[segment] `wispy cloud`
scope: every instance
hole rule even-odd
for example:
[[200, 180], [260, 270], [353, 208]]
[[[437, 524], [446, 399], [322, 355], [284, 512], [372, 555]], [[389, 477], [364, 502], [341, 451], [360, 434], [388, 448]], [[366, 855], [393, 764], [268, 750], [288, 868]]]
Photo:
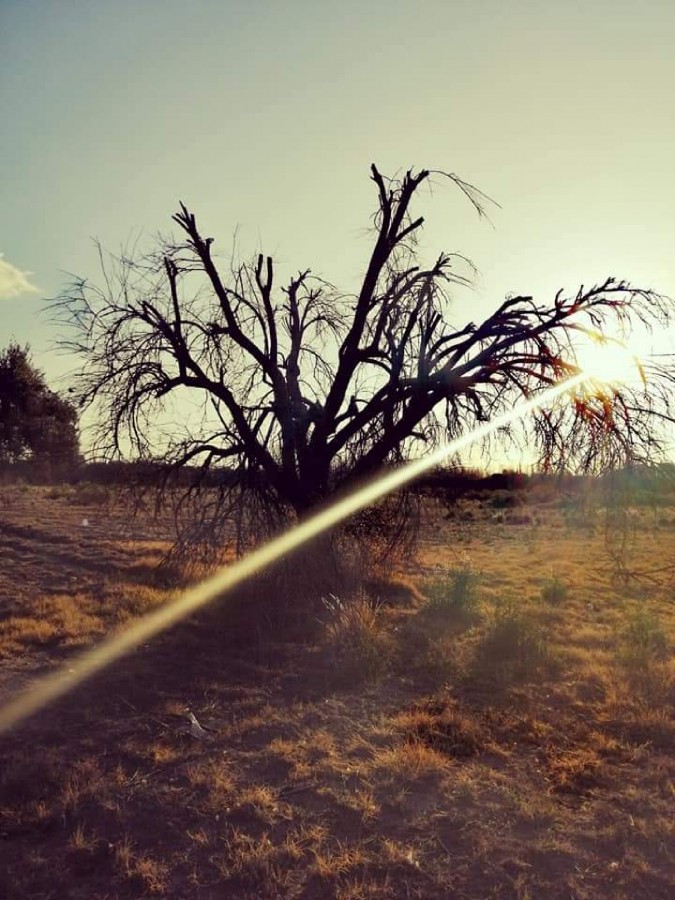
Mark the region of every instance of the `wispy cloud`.
[[0, 253], [0, 300], [9, 299], [13, 298], [25, 293], [36, 293], [40, 290], [34, 285], [30, 281], [31, 272], [26, 272], [22, 271], [6, 260], [4, 258], [4, 254]]

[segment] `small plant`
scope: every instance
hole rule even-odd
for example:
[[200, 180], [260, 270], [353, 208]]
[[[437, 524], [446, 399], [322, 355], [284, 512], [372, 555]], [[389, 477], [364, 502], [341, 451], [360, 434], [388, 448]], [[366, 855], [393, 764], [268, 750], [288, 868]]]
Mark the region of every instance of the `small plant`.
[[66, 498], [72, 493], [72, 489], [70, 485], [55, 485], [46, 490], [45, 497], [50, 500], [58, 500]]
[[507, 490], [497, 490], [494, 493], [489, 502], [493, 509], [508, 509], [522, 505], [523, 501], [520, 496]]
[[419, 705], [408, 713], [401, 716], [400, 721], [409, 740], [421, 743], [447, 756], [454, 758], [468, 758], [479, 754], [488, 745], [488, 733], [483, 723], [469, 711], [463, 709], [454, 701], [434, 698]]
[[530, 513], [513, 513], [506, 519], [506, 523], [510, 525], [523, 526], [537, 524], [535, 519]]
[[426, 610], [433, 614], [454, 619], [463, 619], [470, 618], [475, 614], [478, 600], [478, 590], [479, 574], [474, 567], [468, 554], [463, 554], [460, 560], [460, 564], [444, 578], [433, 582], [426, 588], [427, 599]]
[[551, 605], [559, 605], [567, 598], [568, 592], [568, 587], [558, 574], [554, 573], [541, 588], [541, 597], [542, 601]]
[[524, 612], [516, 607], [511, 600], [502, 600], [496, 604], [493, 620], [485, 636], [478, 659], [481, 668], [490, 668], [500, 673], [523, 677], [539, 668], [550, 656], [548, 642], [542, 628]]
[[321, 600], [329, 615], [326, 630], [326, 637], [336, 665], [342, 675], [349, 680], [366, 680], [376, 678], [383, 674], [387, 667], [390, 655], [390, 642], [381, 625], [381, 610], [379, 604], [373, 605], [363, 594], [358, 594], [352, 599], [344, 601], [332, 593]]
[[668, 638], [658, 617], [652, 612], [642, 606], [628, 615], [625, 623], [619, 634], [620, 644], [619, 654], [622, 661], [629, 669], [640, 671], [648, 670], [653, 665], [664, 661], [668, 658], [669, 650]]
[[85, 853], [93, 853], [98, 845], [98, 838], [92, 833], [90, 834], [82, 825], [78, 825], [71, 835], [69, 842], [70, 847], [74, 850]]
[[79, 506], [108, 506], [111, 499], [111, 491], [108, 486], [91, 482], [80, 482], [71, 490], [67, 492], [68, 503]]

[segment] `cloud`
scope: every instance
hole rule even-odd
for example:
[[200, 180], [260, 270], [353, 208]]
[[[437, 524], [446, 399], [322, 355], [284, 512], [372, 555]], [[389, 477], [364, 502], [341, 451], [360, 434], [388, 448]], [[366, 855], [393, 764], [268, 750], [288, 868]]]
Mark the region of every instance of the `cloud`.
[[0, 300], [13, 298], [25, 293], [38, 293], [39, 289], [29, 281], [29, 277], [32, 273], [22, 271], [3, 258], [4, 254], [0, 253]]

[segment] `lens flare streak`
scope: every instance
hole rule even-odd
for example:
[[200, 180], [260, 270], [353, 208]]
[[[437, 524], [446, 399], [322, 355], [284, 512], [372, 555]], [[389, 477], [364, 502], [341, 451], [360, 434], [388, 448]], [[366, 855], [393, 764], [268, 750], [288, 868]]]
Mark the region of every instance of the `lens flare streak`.
[[410, 462], [358, 489], [268, 542], [241, 559], [188, 590], [176, 600], [140, 619], [125, 631], [111, 636], [58, 671], [44, 677], [0, 710], [0, 734], [40, 710], [116, 660], [224, 594], [248, 578], [344, 520], [354, 513], [408, 483], [454, 454], [534, 411], [586, 380], [588, 375], [582, 372], [554, 386], [451, 442], [442, 446], [427, 456]]

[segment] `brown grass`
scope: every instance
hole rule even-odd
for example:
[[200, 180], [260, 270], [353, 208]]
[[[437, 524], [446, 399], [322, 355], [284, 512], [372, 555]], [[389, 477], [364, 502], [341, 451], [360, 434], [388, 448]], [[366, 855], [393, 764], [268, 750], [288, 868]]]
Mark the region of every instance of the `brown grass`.
[[[419, 562], [393, 578], [373, 577], [367, 594], [344, 594], [332, 612], [315, 603], [313, 627], [301, 632], [257, 624], [254, 588], [235, 605], [227, 600], [128, 657], [71, 696], [2, 739], [0, 778], [0, 896], [11, 898], [306, 898], [441, 898], [445, 897], [664, 898], [675, 895], [675, 759], [675, 610], [670, 582], [622, 585], [614, 580], [600, 526], [590, 529], [553, 495], [501, 509], [480, 498], [464, 504], [462, 515], [445, 520], [429, 504]], [[8, 487], [0, 510], [0, 695], [9, 696], [36, 674], [173, 595], [154, 569], [166, 546], [168, 523], [128, 520], [111, 495], [57, 487], [48, 489]], [[631, 555], [634, 566], [647, 568], [674, 555], [675, 530], [662, 524], [674, 514], [663, 506], [652, 516], [645, 511]], [[275, 591], [290, 592], [289, 571], [258, 584], [271, 623]], [[196, 740], [184, 728], [188, 708], [209, 731], [209, 740]]]

